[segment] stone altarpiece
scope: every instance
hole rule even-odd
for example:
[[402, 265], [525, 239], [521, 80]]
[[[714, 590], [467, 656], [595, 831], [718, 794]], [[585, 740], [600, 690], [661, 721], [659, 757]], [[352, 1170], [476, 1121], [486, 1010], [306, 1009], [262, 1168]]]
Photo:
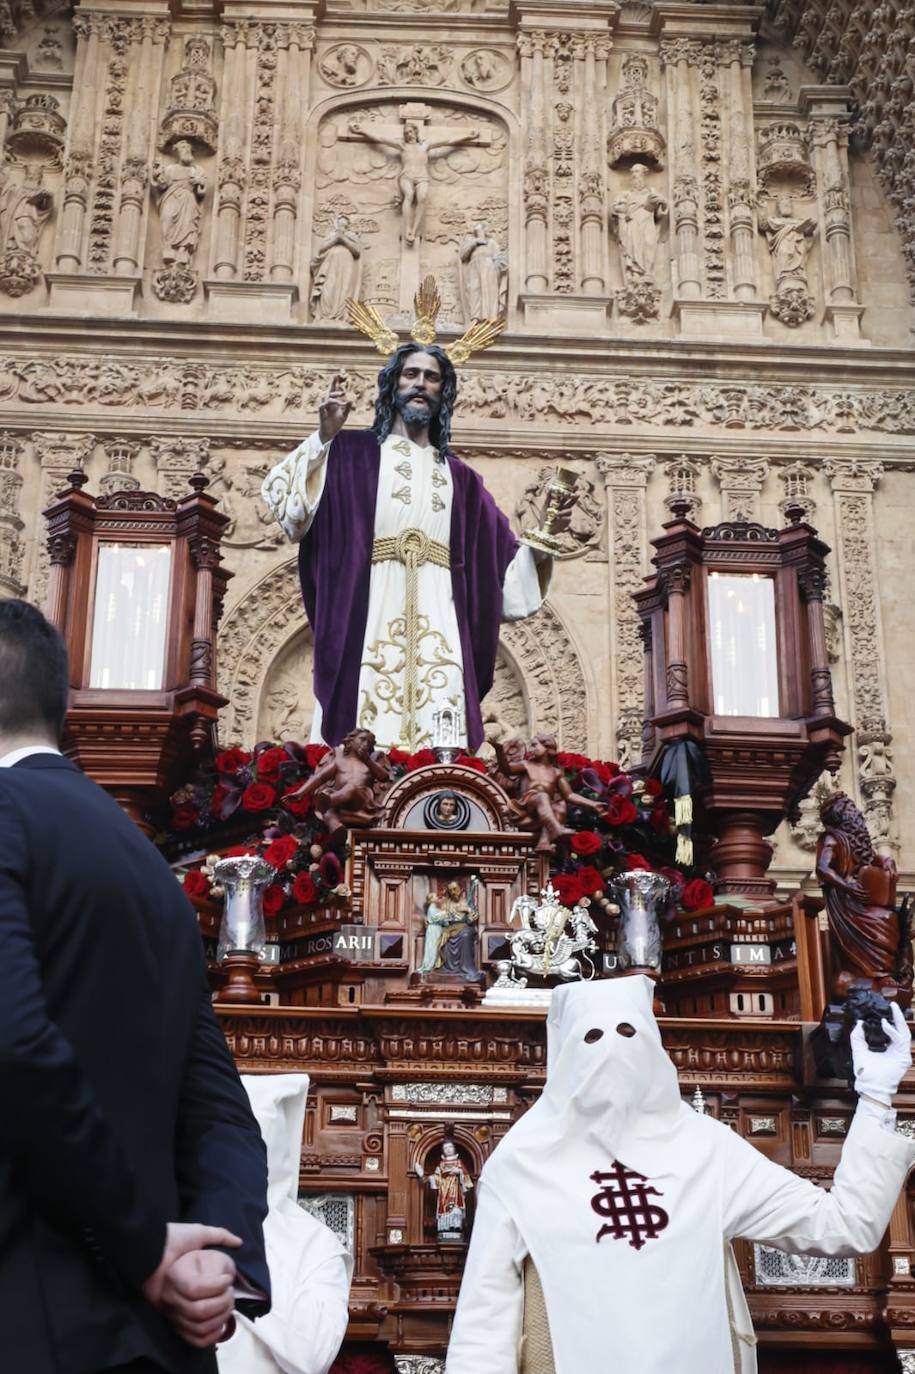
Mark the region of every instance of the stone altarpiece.
[[[633, 593], [646, 571], [648, 542], [680, 495], [703, 523], [743, 516], [778, 525], [787, 502], [801, 502], [833, 551], [825, 599], [838, 712], [855, 725], [841, 783], [861, 804], [880, 852], [897, 855], [904, 880], [915, 871], [915, 764], [901, 743], [915, 724], [908, 686], [914, 611], [907, 593], [915, 413], [906, 263], [913, 258], [905, 104], [900, 43], [913, 23], [901, 6], [882, 5], [863, 25], [857, 0], [826, 6], [781, 0], [762, 6], [644, 3], [578, 5], [570, 0], [228, 0], [224, 2], [1, 0], [0, 38], [0, 592], [42, 600], [49, 570], [38, 515], [77, 464], [97, 491], [137, 486], [173, 496], [202, 465], [229, 521], [223, 545], [234, 576], [220, 635], [225, 739], [302, 738], [310, 724], [310, 643], [297, 600], [293, 557], [258, 500], [263, 472], [311, 428], [332, 364], [347, 366], [358, 424], [370, 419], [376, 362], [341, 322], [341, 301], [355, 289], [397, 323], [421, 274], [437, 274], [444, 335], [462, 330], [477, 301], [498, 302], [510, 321], [500, 344], [462, 373], [454, 447], [484, 474], [502, 507], [525, 518], [549, 468], [560, 462], [580, 473], [581, 516], [538, 619], [505, 629], [486, 725], [502, 738], [551, 726], [564, 747], [631, 764], [641, 752], [642, 687]], [[722, 1060], [720, 1110], [742, 1121], [777, 1122], [778, 1150], [815, 1173], [829, 1158], [832, 1109], [768, 1108], [766, 1094], [789, 1085], [761, 1073], [748, 1106]], [[339, 1147], [377, 1202], [384, 1190], [379, 1107], [356, 1092], [359, 1056], [378, 1056], [376, 1041], [350, 1045], [354, 1084], [313, 1108], [337, 1134], [357, 1130], [359, 1148]], [[786, 888], [812, 882], [814, 800], [779, 835], [773, 869]], [[321, 1048], [303, 1031], [297, 1055], [253, 1047], [239, 1024], [236, 1047], [263, 1066], [307, 1059], [321, 1081]], [[502, 1090], [468, 1070], [461, 1108], [498, 1115]], [[398, 1110], [444, 1071], [423, 1051]], [[333, 1192], [337, 1167], [314, 1146], [308, 1188]], [[366, 1298], [365, 1331], [380, 1329]], [[904, 1218], [892, 1242], [906, 1254]]]

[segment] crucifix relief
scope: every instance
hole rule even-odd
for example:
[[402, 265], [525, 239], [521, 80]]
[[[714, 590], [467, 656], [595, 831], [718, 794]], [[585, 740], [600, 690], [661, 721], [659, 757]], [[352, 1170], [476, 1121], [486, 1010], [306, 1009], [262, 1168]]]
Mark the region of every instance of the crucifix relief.
[[429, 188], [432, 162], [447, 155], [449, 151], [464, 144], [487, 146], [491, 138], [490, 131], [431, 125], [432, 108], [424, 104], [409, 102], [398, 109], [399, 125], [375, 124], [366, 128], [357, 119], [349, 124], [348, 137], [368, 141], [399, 161], [397, 181], [401, 214], [401, 274], [399, 300], [402, 308], [409, 309], [420, 281], [419, 247]]

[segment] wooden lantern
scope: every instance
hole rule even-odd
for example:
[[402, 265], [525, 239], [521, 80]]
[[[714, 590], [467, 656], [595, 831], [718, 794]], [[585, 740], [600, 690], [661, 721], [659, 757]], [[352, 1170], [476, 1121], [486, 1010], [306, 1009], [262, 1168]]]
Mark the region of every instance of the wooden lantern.
[[773, 849], [765, 838], [807, 793], [823, 769], [836, 770], [849, 726], [836, 717], [827, 652], [823, 608], [826, 548], [797, 506], [788, 510], [789, 525], [779, 531], [738, 519], [701, 530], [686, 517], [686, 504], [677, 503], [661, 537], [653, 541], [657, 571], [635, 597], [642, 623], [645, 658], [646, 715], [643, 762], [651, 767], [662, 751], [681, 740], [698, 743], [711, 775], [699, 792], [707, 826], [716, 839], [710, 861], [717, 874], [716, 891], [762, 901], [771, 899], [776, 884], [765, 876]]
[[218, 710], [227, 702], [216, 690], [216, 624], [230, 573], [221, 567], [220, 540], [227, 518], [216, 510], [216, 500], [205, 492], [206, 477], [199, 473], [190, 478], [191, 490], [180, 501], [134, 490], [93, 497], [83, 491], [87, 476], [79, 469], [69, 476], [70, 487], [46, 511], [50, 565], [46, 614], [64, 637], [69, 652], [71, 693], [63, 748], [87, 773], [111, 793], [143, 830], [152, 831], [148, 816], [186, 775], [196, 756], [212, 743]]

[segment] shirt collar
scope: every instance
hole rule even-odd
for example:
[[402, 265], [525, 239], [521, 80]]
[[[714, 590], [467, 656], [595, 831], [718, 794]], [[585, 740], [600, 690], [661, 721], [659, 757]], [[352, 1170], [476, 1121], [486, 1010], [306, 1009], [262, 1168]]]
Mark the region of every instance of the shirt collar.
[[26, 757], [41, 754], [51, 754], [60, 755], [60, 750], [52, 746], [32, 745], [26, 745], [11, 751], [0, 757], [0, 768], [13, 766]]

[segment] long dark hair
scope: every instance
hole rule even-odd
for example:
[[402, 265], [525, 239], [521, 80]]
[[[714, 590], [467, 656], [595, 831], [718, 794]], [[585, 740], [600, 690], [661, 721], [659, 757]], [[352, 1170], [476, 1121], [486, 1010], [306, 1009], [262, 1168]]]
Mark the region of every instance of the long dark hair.
[[442, 371], [442, 386], [440, 394], [440, 408], [430, 422], [429, 441], [443, 453], [449, 448], [452, 415], [457, 395], [457, 379], [455, 369], [444, 350], [435, 345], [422, 345], [411, 341], [400, 346], [379, 373], [374, 422], [372, 429], [379, 443], [383, 442], [391, 432], [397, 412], [395, 402], [398, 383], [406, 358], [418, 352], [425, 352], [437, 361]]

